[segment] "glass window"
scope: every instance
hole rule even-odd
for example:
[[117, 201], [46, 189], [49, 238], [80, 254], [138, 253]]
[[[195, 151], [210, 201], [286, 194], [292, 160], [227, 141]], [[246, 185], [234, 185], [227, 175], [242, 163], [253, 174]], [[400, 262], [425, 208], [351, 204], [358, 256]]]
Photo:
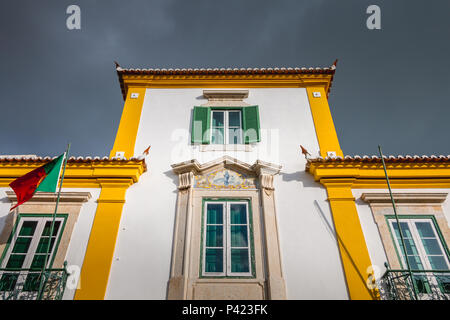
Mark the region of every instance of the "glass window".
[[247, 276], [251, 275], [250, 250], [250, 235], [248, 206], [248, 202], [227, 201], [222, 202], [206, 202], [205, 209], [205, 214], [206, 218], [204, 236], [204, 255], [203, 259], [204, 263], [203, 275], [212, 276]]
[[[39, 272], [31, 272], [34, 271], [40, 271], [43, 267], [47, 256], [47, 265], [48, 267], [55, 252], [55, 244], [57, 239], [61, 233], [61, 228], [64, 218], [58, 217], [56, 218], [52, 235], [50, 233], [52, 221], [52, 217], [20, 217], [17, 226], [18, 233], [12, 236], [11, 244], [7, 250], [0, 269], [0, 291], [11, 291], [15, 289], [26, 291], [37, 291], [39, 286]], [[20, 270], [20, 272], [12, 272]]]
[[[426, 271], [437, 270], [450, 270], [450, 264], [441, 241], [438, 235], [436, 227], [431, 219], [401, 219], [400, 223], [403, 239], [405, 243], [407, 259], [412, 270], [422, 270]], [[444, 292], [449, 293], [447, 288], [450, 282], [448, 274], [441, 276], [437, 274], [428, 272], [426, 273], [415, 272], [413, 275], [415, 287], [418, 293], [430, 294], [433, 286], [439, 286]], [[389, 224], [395, 235], [395, 244], [401, 257], [403, 268], [406, 268], [406, 262], [398, 225], [395, 219], [390, 219]]]
[[[401, 219], [400, 224], [406, 248], [406, 251], [411, 268], [417, 270], [445, 270], [449, 269], [449, 263], [443, 247], [434, 225], [431, 219]], [[395, 233], [396, 244], [398, 249], [402, 256], [403, 264], [405, 264], [404, 257], [404, 252], [397, 223], [393, 218], [390, 223]]]
[[211, 123], [211, 144], [242, 144], [242, 128], [241, 111], [237, 110], [213, 110], [211, 113], [212, 120]]

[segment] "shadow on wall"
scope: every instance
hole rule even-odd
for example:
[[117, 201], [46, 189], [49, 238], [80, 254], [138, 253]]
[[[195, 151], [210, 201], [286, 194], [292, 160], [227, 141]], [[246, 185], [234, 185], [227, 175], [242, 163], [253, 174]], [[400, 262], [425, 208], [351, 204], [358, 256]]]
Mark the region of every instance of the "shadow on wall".
[[0, 199], [0, 203], [11, 203], [10, 199], [8, 197], [4, 197]]
[[[363, 283], [367, 290], [372, 299], [378, 299], [378, 295], [367, 287], [367, 280], [363, 274], [361, 274], [355, 262], [342, 239], [337, 231], [333, 228], [331, 224], [333, 223], [334, 225], [334, 222], [329, 223], [331, 222], [328, 221], [317, 200], [314, 200], [314, 204], [322, 219], [325, 223], [330, 233], [335, 239], [336, 241], [342, 248], [346, 255], [349, 259], [354, 269], [357, 272], [358, 276]], [[341, 258], [342, 260], [342, 251], [340, 251]], [[348, 291], [348, 287], [347, 285], [347, 289]], [[345, 275], [345, 270], [344, 273]]]
[[[0, 218], [0, 245], [4, 245], [7, 244], [12, 228], [13, 230], [14, 218], [14, 213], [18, 210], [16, 209], [12, 211], [7, 212], [9, 213], [1, 217]], [[3, 197], [5, 198], [0, 199], [0, 203], [11, 203], [11, 202], [8, 197]], [[1, 256], [2, 252], [0, 252]]]
[[178, 194], [178, 175], [173, 172], [172, 170], [169, 170], [165, 172], [162, 172], [173, 181], [172, 182], [174, 186], [174, 190], [171, 192]]
[[[169, 297], [169, 292], [170, 280], [172, 277], [172, 268], [174, 261], [173, 262], [174, 256], [174, 252], [176, 244], [177, 224], [177, 211], [179, 199], [177, 194], [175, 205], [175, 210], [173, 213], [173, 221], [172, 238], [171, 255], [169, 267], [169, 278], [167, 282], [165, 296], [166, 301]], [[173, 191], [178, 193], [178, 189], [177, 191]]]
[[300, 187], [307, 188], [312, 188], [312, 187], [316, 188], [321, 185], [315, 181], [312, 175], [305, 171], [296, 171], [291, 173], [285, 172], [281, 172], [280, 175], [282, 178], [282, 180], [287, 182], [296, 181], [301, 183]]

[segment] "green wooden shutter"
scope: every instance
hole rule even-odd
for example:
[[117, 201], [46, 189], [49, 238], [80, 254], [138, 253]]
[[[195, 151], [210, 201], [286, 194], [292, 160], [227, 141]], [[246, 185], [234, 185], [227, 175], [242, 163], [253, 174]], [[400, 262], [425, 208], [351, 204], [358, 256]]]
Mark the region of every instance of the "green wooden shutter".
[[246, 144], [260, 142], [260, 132], [259, 115], [258, 106], [248, 106], [248, 107], [242, 107], [243, 121], [244, 143]]
[[195, 106], [193, 112], [193, 118], [191, 132], [191, 142], [194, 143], [209, 144], [210, 136], [209, 132], [210, 126], [210, 107], [203, 107]]

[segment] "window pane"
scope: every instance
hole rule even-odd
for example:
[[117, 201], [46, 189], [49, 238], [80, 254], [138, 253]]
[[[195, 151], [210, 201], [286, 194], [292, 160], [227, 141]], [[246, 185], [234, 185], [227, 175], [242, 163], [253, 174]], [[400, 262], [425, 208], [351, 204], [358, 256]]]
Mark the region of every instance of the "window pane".
[[215, 127], [223, 127], [224, 125], [224, 112], [213, 111], [212, 122], [212, 126]]
[[246, 249], [231, 249], [231, 272], [249, 272], [249, 267], [248, 250]]
[[[45, 254], [40, 254], [42, 255], [35, 255], [34, 257], [30, 268], [33, 269], [38, 268], [42, 268], [44, 266], [45, 260]], [[47, 263], [49, 262], [47, 259]]]
[[444, 257], [442, 256], [428, 256], [431, 266], [433, 270], [447, 270], [448, 268], [447, 264]]
[[429, 284], [426, 278], [427, 277], [415, 275], [413, 276], [414, 282], [414, 284], [418, 293], [426, 293], [424, 294], [430, 293], [430, 289]]
[[37, 221], [25, 221], [24, 223], [23, 221], [22, 227], [20, 231], [19, 236], [32, 236], [34, 233], [35, 229], [37, 225]]
[[205, 266], [205, 272], [223, 272], [223, 249], [206, 249]]
[[229, 113], [229, 126], [232, 127], [239, 127], [241, 126], [240, 119], [240, 112], [238, 111], [232, 111], [230, 112]]
[[0, 280], [0, 291], [12, 291], [14, 288], [16, 284], [19, 274], [17, 273], [6, 273], [4, 274], [3, 274]]
[[428, 237], [436, 238], [435, 237], [435, 235], [430, 223], [428, 222], [416, 222], [415, 224], [417, 228], [421, 238]]
[[207, 203], [207, 224], [223, 224], [223, 204], [213, 204], [209, 203], [208, 205]]
[[19, 237], [16, 241], [12, 251], [12, 253], [27, 253], [29, 247], [31, 242], [32, 238], [28, 238]]
[[224, 129], [222, 128], [216, 129], [218, 128], [213, 128], [212, 131], [212, 136], [211, 143], [214, 144], [224, 144]]
[[247, 224], [246, 211], [246, 205], [244, 204], [231, 204], [230, 207], [230, 216], [231, 224]]
[[27, 276], [26, 280], [23, 287], [23, 291], [27, 292], [34, 291], [38, 291], [40, 286], [40, 279], [41, 281], [40, 273], [29, 273]]
[[[412, 238], [411, 233], [408, 226], [406, 222], [400, 222], [400, 223], [402, 230], [402, 234], [404, 238]], [[399, 240], [400, 238], [400, 233], [398, 229], [397, 223], [395, 222], [394, 221], [393, 225], [395, 232], [396, 235]]]
[[231, 128], [228, 130], [229, 134], [229, 144], [240, 144], [242, 143], [241, 138], [241, 129], [239, 128]]
[[422, 239], [423, 244], [427, 254], [436, 255], [441, 255], [443, 254], [439, 245], [438, 241], [435, 239]]
[[41, 238], [38, 245], [36, 252], [37, 253], [46, 253], [50, 251], [51, 252], [55, 242], [56, 238], [54, 237], [53, 236], [51, 243], [50, 248], [48, 248], [49, 241], [47, 240], [50, 238]]
[[207, 226], [206, 237], [206, 246], [209, 247], [223, 247], [223, 227], [221, 226]]
[[23, 264], [25, 257], [25, 255], [11, 254], [7, 263], [6, 268], [21, 268]]
[[247, 235], [247, 226], [231, 226], [231, 247], [246, 247], [248, 246]]
[[[44, 228], [42, 235], [43, 236], [49, 236], [51, 227], [52, 221], [47, 221]], [[56, 236], [60, 225], [60, 221], [55, 221], [53, 233], [53, 236]]]
[[[411, 269], [416, 270], [422, 270], [424, 269], [419, 256], [408, 256], [408, 259]], [[403, 254], [402, 256], [404, 257]]]
[[419, 255], [418, 251], [413, 240], [414, 239], [404, 239], [405, 245], [407, 250], [406, 250], [408, 255]]

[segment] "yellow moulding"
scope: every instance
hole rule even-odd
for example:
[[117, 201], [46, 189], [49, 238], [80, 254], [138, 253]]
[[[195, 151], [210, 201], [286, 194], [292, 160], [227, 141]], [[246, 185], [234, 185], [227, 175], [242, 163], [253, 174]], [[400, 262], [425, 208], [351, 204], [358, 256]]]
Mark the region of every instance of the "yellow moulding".
[[379, 295], [378, 290], [369, 288], [368, 283], [373, 284], [368, 278], [372, 279], [374, 275], [368, 272], [368, 268], [372, 265], [361, 226], [351, 188], [353, 180], [328, 181], [321, 181], [327, 190], [338, 242], [340, 254], [344, 270], [349, 295], [351, 300], [372, 300], [379, 299]]
[[[328, 156], [326, 152], [336, 152], [336, 156], [340, 156], [343, 157], [343, 153], [340, 146], [335, 128], [330, 109], [325, 89], [322, 87], [309, 86], [306, 88], [308, 97], [316, 132], [317, 137], [320, 149], [320, 155], [324, 158]], [[318, 92], [321, 97], [314, 96], [314, 92]]]
[[130, 88], [134, 87], [155, 88], [283, 88], [295, 88], [311, 86], [319, 86], [324, 87], [327, 93], [331, 85], [333, 74], [267, 74], [263, 75], [259, 74], [231, 75], [232, 74], [222, 75], [214, 75], [210, 74], [202, 75], [144, 75], [131, 75], [123, 74], [122, 77], [125, 89], [129, 94]]
[[[110, 153], [110, 157], [114, 157], [117, 152], [124, 152], [124, 156], [127, 158], [131, 158], [134, 154], [134, 149], [143, 105], [146, 89], [145, 87], [130, 87], [128, 90], [119, 126], [113, 148]], [[135, 96], [137, 93], [137, 98], [131, 95]]]
[[[345, 178], [350, 177], [357, 178], [354, 184], [354, 187], [371, 184], [372, 178], [374, 187], [380, 184], [376, 181], [385, 181], [382, 187], [386, 187], [384, 170], [380, 163], [375, 164], [371, 163], [351, 162], [342, 163], [333, 161], [328, 163], [320, 162], [310, 162], [307, 169], [313, 175], [316, 181], [326, 178]], [[431, 162], [403, 163], [387, 164], [388, 175], [394, 184], [407, 185], [409, 179], [411, 186], [415, 186], [420, 187], [420, 182], [418, 185], [417, 180], [423, 180], [429, 185], [435, 183], [440, 185], [448, 183], [450, 176], [450, 162]]]
[[108, 180], [100, 181], [102, 189], [98, 202], [97, 209], [92, 228], [80, 276], [79, 288], [75, 294], [74, 300], [101, 300], [105, 298], [106, 291], [120, 222], [123, 205], [125, 201], [125, 196], [127, 188], [133, 183], [131, 179], [127, 181], [124, 179], [120, 185], [118, 182], [112, 183]]
[[[133, 182], [137, 182], [141, 174], [146, 171], [146, 165], [144, 160], [127, 160], [77, 161], [69, 160], [66, 168], [64, 180], [64, 187], [84, 188], [93, 187], [101, 187], [97, 179], [102, 178], [130, 178]], [[36, 168], [41, 166], [48, 162], [43, 160], [34, 162], [28, 161], [10, 161], [4, 162], [0, 161], [0, 187], [8, 187], [9, 183], [18, 177], [22, 176]]]
[[[428, 188], [450, 188], [450, 178], [446, 179], [390, 179], [391, 188], [396, 189], [405, 189]], [[353, 189], [387, 189], [387, 184], [385, 179], [372, 180], [364, 179], [357, 179], [352, 186]]]

